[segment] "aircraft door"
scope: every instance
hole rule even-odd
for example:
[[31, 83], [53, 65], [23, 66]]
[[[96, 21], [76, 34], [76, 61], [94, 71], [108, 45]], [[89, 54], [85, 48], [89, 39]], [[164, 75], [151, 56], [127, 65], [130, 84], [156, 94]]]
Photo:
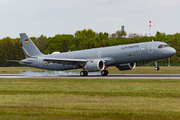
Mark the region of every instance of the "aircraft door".
[[73, 59], [73, 54], [70, 54], [69, 57], [69, 59]]
[[101, 51], [99, 51], [98, 54], [98, 58], [101, 58]]
[[38, 65], [41, 66], [42, 66], [42, 64], [43, 58], [39, 57], [38, 60]]
[[153, 43], [150, 43], [148, 47], [148, 53], [153, 53]]

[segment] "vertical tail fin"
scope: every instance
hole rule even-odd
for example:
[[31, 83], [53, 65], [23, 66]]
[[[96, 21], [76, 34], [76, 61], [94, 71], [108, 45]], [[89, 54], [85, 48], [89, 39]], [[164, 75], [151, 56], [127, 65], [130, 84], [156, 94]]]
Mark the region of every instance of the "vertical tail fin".
[[23, 50], [25, 52], [26, 51], [28, 55], [32, 56], [36, 56], [43, 55], [35, 45], [32, 41], [26, 34], [27, 33], [20, 33], [21, 40], [23, 47], [24, 50], [25, 48], [25, 51]]

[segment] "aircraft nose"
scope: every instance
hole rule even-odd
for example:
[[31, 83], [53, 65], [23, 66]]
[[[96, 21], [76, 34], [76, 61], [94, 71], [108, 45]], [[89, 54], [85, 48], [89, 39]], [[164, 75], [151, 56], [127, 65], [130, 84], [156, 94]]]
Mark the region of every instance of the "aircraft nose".
[[176, 54], [176, 50], [173, 48], [171, 48], [170, 53], [172, 55]]

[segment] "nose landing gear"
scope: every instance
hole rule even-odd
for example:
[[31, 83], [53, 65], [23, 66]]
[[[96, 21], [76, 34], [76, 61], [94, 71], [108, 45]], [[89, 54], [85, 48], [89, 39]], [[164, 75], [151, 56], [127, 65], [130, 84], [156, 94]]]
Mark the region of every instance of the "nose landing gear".
[[156, 71], [160, 69], [159, 67], [155, 67], [155, 69]]
[[160, 66], [159, 68], [158, 65], [157, 61], [155, 61], [155, 68], [156, 72], [158, 70], [160, 70]]

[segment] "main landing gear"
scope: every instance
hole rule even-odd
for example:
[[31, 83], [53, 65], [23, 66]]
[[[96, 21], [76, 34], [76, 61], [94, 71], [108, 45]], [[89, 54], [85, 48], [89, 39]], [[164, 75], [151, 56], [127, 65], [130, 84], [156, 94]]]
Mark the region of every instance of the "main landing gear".
[[87, 76], [88, 74], [88, 72], [86, 71], [81, 71], [80, 74], [80, 76]]
[[160, 70], [160, 66], [159, 68], [158, 65], [157, 61], [155, 61], [155, 68], [156, 72], [158, 70]]
[[[87, 71], [86, 72], [84, 68], [83, 71], [80, 72], [80, 76], [88, 76], [88, 72]], [[107, 76], [109, 74], [108, 70], [102, 70], [101, 73], [102, 76]]]
[[107, 71], [109, 70], [102, 70], [101, 73], [102, 76], [107, 76], [109, 72]]

